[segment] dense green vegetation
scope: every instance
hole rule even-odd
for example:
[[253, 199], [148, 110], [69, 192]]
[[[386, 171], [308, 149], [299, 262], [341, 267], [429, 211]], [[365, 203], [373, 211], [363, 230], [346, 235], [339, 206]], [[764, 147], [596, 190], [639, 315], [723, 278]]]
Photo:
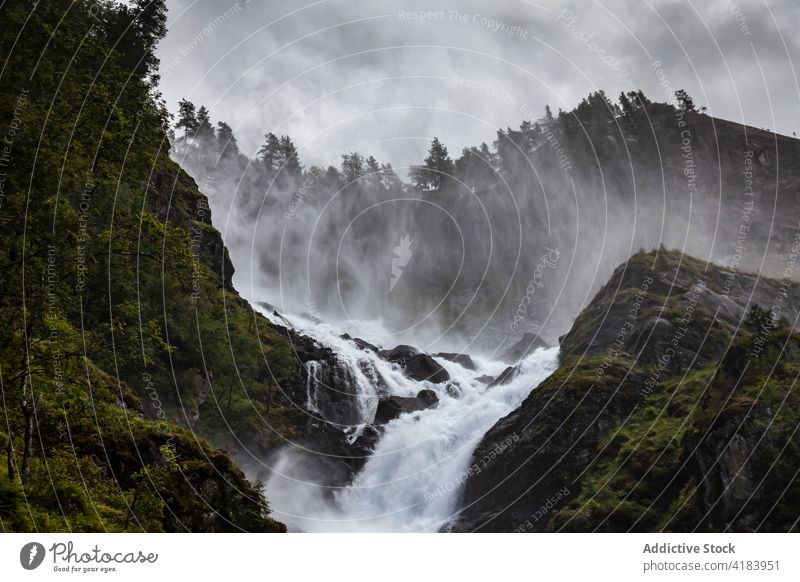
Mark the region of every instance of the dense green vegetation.
[[[712, 311], [723, 294], [724, 281], [715, 267], [709, 271], [701, 260], [663, 249], [657, 252], [636, 254], [624, 267], [630, 275], [613, 277], [578, 319], [565, 340], [567, 359], [548, 384], [551, 388], [559, 386], [558, 375], [574, 389], [585, 376], [584, 388], [596, 382], [595, 372], [607, 356], [577, 357], [596, 342], [605, 347], [601, 317], [619, 323], [641, 289], [635, 285], [650, 273], [654, 280], [636, 318], [645, 320], [659, 318], [673, 325], [674, 333], [655, 332], [643, 349], [630, 338], [627, 353], [641, 349], [635, 362], [625, 355], [615, 358], [602, 380], [614, 390], [626, 383], [634, 386], [635, 405], [629, 417], [615, 426], [597, 445], [593, 461], [582, 476], [580, 494], [552, 517], [551, 528], [575, 531], [599, 530], [680, 531], [695, 529], [762, 529], [785, 532], [794, 525], [800, 490], [794, 460], [800, 452], [795, 435], [800, 399], [795, 384], [800, 367], [800, 338], [784, 317], [773, 319], [768, 311], [757, 304], [762, 296], [757, 292], [743, 322]], [[736, 511], [727, 511], [728, 497], [748, 497]], [[668, 364], [659, 366], [668, 350], [663, 346], [677, 346]], [[759, 479], [785, 490], [781, 495], [758, 483]], [[679, 346], [684, 346], [690, 357], [681, 358]], [[749, 293], [744, 293], [734, 301], [745, 302]], [[763, 517], [765, 524], [758, 524], [751, 515]], [[778, 286], [778, 282], [762, 280], [766, 284]], [[718, 496], [717, 507], [708, 504]], [[675, 276], [675, 287], [666, 286]], [[600, 329], [600, 341], [594, 335]]]
[[166, 31], [164, 2], [134, 1], [127, 7], [111, 2], [58, 0], [40, 3], [12, 0], [0, 5], [0, 53], [4, 64], [0, 74], [1, 233], [0, 279], [0, 379], [2, 386], [0, 500], [0, 529], [7, 531], [278, 531], [283, 527], [269, 518], [262, 485], [249, 483], [227, 454], [208, 443], [238, 449], [234, 433], [266, 446], [288, 427], [281, 408], [268, 402], [276, 386], [296, 372], [290, 344], [242, 301], [230, 285], [232, 269], [218, 232], [212, 227], [207, 202], [192, 180], [168, 157], [168, 115], [158, 95], [154, 46]]
[[[475, 453], [476, 458], [509, 434], [521, 434], [520, 441], [488, 470], [467, 482], [459, 531], [674, 531], [792, 531], [797, 524], [800, 489], [797, 466], [800, 399], [796, 383], [800, 367], [800, 335], [792, 326], [800, 309], [796, 285], [787, 274], [780, 280], [739, 272], [730, 286], [729, 271], [679, 252], [662, 249], [638, 253], [618, 268], [561, 339], [560, 367], [535, 390], [522, 405], [487, 432]], [[562, 487], [569, 489], [564, 498], [550, 499]], [[795, 256], [785, 258], [790, 274]], [[735, 287], [736, 293], [725, 294], [726, 287]]]
[[[634, 411], [598, 444], [595, 460], [584, 473], [579, 495], [554, 515], [551, 528], [577, 531], [596, 530], [685, 531], [695, 528], [754, 527], [781, 532], [791, 528], [796, 518], [796, 502], [800, 495], [793, 461], [799, 452], [794, 434], [800, 400], [794, 385], [800, 366], [797, 356], [800, 339], [784, 317], [774, 321], [768, 311], [754, 304], [740, 327], [723, 316], [713, 322], [712, 302], [701, 300], [702, 292], [722, 296], [721, 282], [705, 269], [702, 261], [663, 250], [659, 253], [638, 254], [626, 266], [639, 275], [654, 271], [680, 274], [681, 281], [703, 282], [705, 286], [696, 296], [686, 284], [669, 290], [659, 289], [665, 296], [651, 293], [638, 316], [642, 318], [659, 317], [680, 329], [690, 318], [691, 324], [675, 343], [692, 347], [693, 361], [673, 356], [672, 365], [658, 368], [658, 360], [641, 351], [638, 362], [617, 358], [626, 365], [610, 370], [603, 379], [618, 387], [627, 375], [641, 390]], [[614, 287], [613, 279], [600, 293], [592, 308], [579, 317], [568, 341], [576, 355], [591, 345], [594, 331], [601, 328], [598, 316], [615, 310], [606, 297]], [[724, 507], [727, 487], [729, 498], [747, 490], [749, 497], [730, 522], [712, 515], [726, 512], [707, 505], [718, 494], [720, 507]], [[600, 355], [583, 360], [568, 360], [559, 372], [572, 374], [571, 385], [584, 373], [591, 378]], [[613, 301], [627, 309], [639, 289], [631, 287], [615, 291]], [[777, 498], [760, 489], [753, 476], [785, 489]], [[765, 524], [750, 523], [747, 518], [750, 513], [764, 518]], [[713, 460], [718, 455], [714, 465], [703, 463], [704, 456]], [[689, 313], [690, 298], [697, 300]], [[728, 441], [732, 433], [740, 442]]]
[[[746, 375], [742, 375], [742, 362], [747, 361], [760, 328], [751, 325], [722, 361], [687, 373], [672, 375], [599, 445], [597, 460], [584, 474], [579, 495], [555, 515], [551, 527], [571, 531], [626, 531], [687, 531], [695, 528], [716, 530], [727, 527], [787, 531], [795, 525], [800, 491], [795, 460], [800, 452], [795, 435], [800, 398], [794, 384], [800, 369], [797, 357], [800, 346], [800, 337], [783, 324], [773, 329], [765, 339], [765, 357], [750, 361]], [[744, 496], [749, 498], [737, 510], [733, 521], [713, 521], [713, 514], [722, 513], [728, 497], [740, 495], [746, 487]], [[708, 507], [708, 498], [715, 500], [718, 494], [720, 508]], [[697, 462], [707, 455], [718, 467]], [[742, 457], [733, 460], [743, 442], [747, 443]], [[740, 442], [725, 439], [738, 430]], [[644, 377], [649, 371], [641, 368], [633, 372]], [[746, 520], [751, 513], [759, 517], [751, 523]], [[740, 466], [744, 457], [749, 461]]]

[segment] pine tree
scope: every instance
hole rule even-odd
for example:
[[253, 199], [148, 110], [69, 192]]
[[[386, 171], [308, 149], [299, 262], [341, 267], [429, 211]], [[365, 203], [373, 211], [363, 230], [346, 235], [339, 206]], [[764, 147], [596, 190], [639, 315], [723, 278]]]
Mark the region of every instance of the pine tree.
[[495, 165], [497, 158], [484, 141], [480, 147], [463, 148], [461, 157], [455, 163], [456, 171], [459, 179], [474, 191], [479, 189], [484, 190], [490, 185], [492, 177], [495, 173]]
[[682, 89], [675, 91], [675, 96], [678, 103], [680, 109], [684, 111], [695, 111], [695, 106], [692, 99], [685, 90]]
[[380, 171], [381, 167], [377, 161], [373, 156], [369, 156], [366, 161], [366, 169], [368, 173], [371, 172], [376, 173]]
[[279, 145], [280, 159], [280, 171], [291, 177], [296, 178], [301, 177], [302, 171], [298, 155], [296, 148], [288, 135], [284, 135], [280, 137]]
[[325, 172], [324, 177], [326, 184], [330, 186], [334, 186], [338, 188], [340, 181], [340, 175], [338, 170], [333, 166], [329, 166]]
[[281, 145], [279, 137], [270, 131], [265, 136], [265, 141], [257, 153], [257, 157], [261, 162], [264, 169], [271, 178], [277, 174], [282, 164]]
[[370, 155], [366, 160], [365, 178], [370, 185], [374, 185], [378, 183], [381, 177], [380, 173], [381, 171], [381, 166], [374, 157], [375, 156]]
[[535, 149], [540, 132], [538, 124], [532, 123], [526, 120], [521, 123], [519, 132], [521, 137], [520, 143], [525, 153], [530, 154]]
[[351, 183], [356, 181], [360, 181], [364, 174], [364, 158], [356, 152], [342, 155], [342, 175], [346, 183]]
[[216, 136], [219, 149], [222, 157], [231, 157], [239, 155], [239, 148], [231, 127], [226, 122], [218, 122], [217, 127]]
[[387, 163], [385, 164], [381, 164], [381, 176], [379, 182], [383, 188], [387, 190], [391, 189], [394, 185], [400, 183], [400, 179], [398, 175], [394, 171], [391, 163]]
[[184, 129], [183, 139], [194, 136], [198, 128], [198, 121], [196, 115], [195, 105], [186, 99], [179, 100], [178, 120], [176, 124], [176, 129]]
[[449, 177], [453, 175], [455, 169], [453, 161], [449, 157], [447, 149], [439, 140], [438, 137], [434, 137], [429, 150], [428, 155], [425, 159], [425, 165], [412, 167], [411, 173], [413, 182], [416, 187], [423, 190], [439, 190]]
[[497, 138], [493, 144], [494, 149], [496, 152], [496, 160], [498, 167], [502, 168], [507, 171], [511, 171], [514, 168], [519, 168], [524, 161], [521, 156], [525, 146], [525, 141], [522, 134], [507, 127], [507, 130], [497, 130]]
[[213, 125], [212, 127], [209, 112], [205, 106], [201, 106], [197, 112], [196, 119], [196, 126], [195, 137], [205, 145], [212, 143], [215, 137]]
[[635, 109], [630, 99], [626, 96], [624, 92], [620, 92], [619, 101], [622, 112], [626, 117], [632, 117], [635, 111]]
[[627, 95], [633, 107], [637, 110], [643, 107], [651, 101], [645, 97], [644, 93], [640, 90], [630, 91], [627, 94]]

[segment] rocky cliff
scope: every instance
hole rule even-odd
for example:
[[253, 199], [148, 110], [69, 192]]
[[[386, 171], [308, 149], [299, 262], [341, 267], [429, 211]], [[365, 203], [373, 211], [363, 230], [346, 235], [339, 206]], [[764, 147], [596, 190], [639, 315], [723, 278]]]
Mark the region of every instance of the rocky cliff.
[[498, 422], [485, 436], [473, 455], [476, 466], [511, 435], [520, 437], [467, 481], [455, 531], [788, 531], [797, 521], [800, 492], [793, 460], [799, 452], [800, 398], [795, 384], [800, 365], [800, 338], [793, 329], [800, 307], [797, 285], [792, 283], [800, 242], [796, 242], [793, 251], [785, 257], [785, 276], [781, 281], [738, 273], [731, 282], [728, 271], [676, 252], [662, 250], [636, 255], [619, 267], [561, 340], [561, 364], [558, 370], [535, 390], [518, 409]]
[[[7, 65], [0, 73], [0, 117], [4, 139], [0, 199], [0, 269], [4, 274], [0, 286], [0, 383], [2, 387], [0, 442], [0, 531], [225, 532], [286, 530], [270, 516], [262, 484], [250, 482], [232, 460], [237, 430], [263, 448], [272, 427], [291, 424], [279, 408], [270, 409], [271, 383], [293, 376], [301, 365], [291, 359], [291, 344], [252, 311], [231, 286], [232, 266], [220, 235], [212, 225], [207, 198], [168, 155], [167, 118], [155, 88], [153, 46], [164, 33], [164, 2], [147, 2], [138, 13], [119, 3], [88, 4], [57, 0], [42, 5], [16, 0], [0, 5], [0, 53]], [[263, 410], [274, 413], [271, 423], [253, 421]]]

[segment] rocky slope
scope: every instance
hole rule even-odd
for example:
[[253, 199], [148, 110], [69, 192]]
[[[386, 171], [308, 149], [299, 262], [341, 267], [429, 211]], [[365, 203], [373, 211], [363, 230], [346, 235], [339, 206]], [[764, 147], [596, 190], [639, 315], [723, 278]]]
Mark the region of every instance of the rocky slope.
[[[797, 521], [800, 486], [793, 461], [800, 451], [796, 430], [800, 423], [800, 398], [794, 381], [800, 368], [800, 338], [792, 329], [800, 309], [798, 287], [791, 282], [800, 242], [796, 242], [793, 253], [785, 258], [786, 277], [778, 281], [739, 273], [731, 283], [725, 270], [678, 253], [663, 251], [637, 255], [618, 268], [561, 340], [562, 362], [558, 370], [532, 393], [520, 408], [498, 422], [485, 436], [473, 455], [475, 464], [488, 457], [493, 461], [467, 480], [455, 531], [788, 531]], [[513, 444], [498, 455], [490, 455], [496, 445], [512, 436]]]
[[[0, 435], [0, 531], [222, 532], [286, 530], [270, 516], [262, 485], [248, 480], [231, 458], [238, 434], [264, 446], [273, 427], [290, 424], [280, 409], [270, 409], [271, 384], [294, 375], [301, 365], [291, 359], [291, 345], [235, 293], [231, 284], [232, 267], [218, 230], [213, 228], [207, 198], [168, 155], [167, 118], [155, 88], [153, 46], [164, 33], [164, 2], [140, 3], [141, 14], [119, 3], [88, 4], [57, 0], [43, 4], [14, 0], [0, 5], [0, 51], [6, 65], [0, 73], [0, 117], [4, 142], [0, 199], [0, 269], [4, 275], [0, 284], [0, 382], [3, 392]], [[276, 414], [270, 423], [253, 421], [265, 410]]]

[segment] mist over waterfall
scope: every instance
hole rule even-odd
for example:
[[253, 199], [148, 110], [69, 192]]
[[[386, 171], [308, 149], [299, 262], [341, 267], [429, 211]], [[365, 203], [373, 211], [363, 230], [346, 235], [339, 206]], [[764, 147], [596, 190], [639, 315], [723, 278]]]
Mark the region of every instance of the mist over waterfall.
[[[398, 169], [359, 150], [331, 154], [328, 165], [302, 168], [303, 148], [295, 146], [290, 137], [270, 134], [254, 159], [239, 152], [232, 130], [221, 121], [215, 134], [207, 110], [193, 131], [175, 139], [173, 156], [193, 174], [210, 203], [236, 266], [234, 283], [250, 300], [268, 302], [280, 311], [308, 314], [355, 329], [356, 335], [383, 333], [388, 342], [436, 344], [437, 348], [490, 355], [516, 341], [524, 333], [538, 334], [553, 345], [617, 265], [636, 252], [664, 245], [738, 269], [760, 269], [767, 274], [778, 274], [775, 257], [786, 251], [793, 211], [784, 200], [766, 200], [748, 210], [755, 222], [743, 245], [738, 230], [746, 187], [775, 188], [774, 162], [763, 152], [770, 146], [768, 135], [748, 135], [747, 149], [716, 151], [707, 145], [712, 136], [740, 139], [737, 125], [715, 122], [703, 114], [652, 101], [639, 91], [620, 96], [619, 106], [599, 91], [591, 95], [571, 111], [523, 122], [518, 129], [499, 130], [493, 144], [464, 148], [457, 155], [446, 140], [433, 139], [422, 165]], [[373, 329], [358, 329], [360, 322], [370, 321]], [[657, 135], [648, 129], [652, 123], [662, 129]]]
[[[779, 272], [782, 254], [790, 250], [794, 208], [783, 199], [749, 207], [743, 194], [748, 188], [770, 189], [777, 179], [766, 133], [749, 135], [744, 146], [716, 152], [708, 147], [711, 137], [741, 140], [737, 125], [713, 120], [695, 109], [654, 102], [638, 90], [621, 95], [617, 105], [601, 91], [590, 94], [573, 110], [522, 122], [518, 129], [499, 130], [493, 143], [464, 148], [451, 157], [449, 141], [433, 138], [422, 165], [399, 168], [357, 150], [333, 154], [325, 166], [302, 167], [304, 151], [286, 135], [269, 134], [253, 159], [240, 152], [231, 128], [221, 121], [215, 131], [205, 107], [192, 119], [193, 103], [181, 102], [187, 131], [174, 139], [172, 155], [193, 175], [207, 196], [236, 268], [232, 284], [291, 341], [302, 368], [302, 382], [278, 387], [283, 404], [305, 416], [283, 445], [267, 454], [236, 457], [252, 477], [266, 482], [273, 514], [295, 531], [444, 531], [457, 527], [468, 479], [478, 482], [497, 456], [512, 455], [520, 435], [514, 432], [487, 444], [487, 435], [500, 420], [514, 413], [558, 365], [560, 340], [618, 265], [642, 250], [676, 248], [734, 271], [757, 268], [766, 274]], [[754, 222], [743, 245], [740, 217], [744, 211]]]

